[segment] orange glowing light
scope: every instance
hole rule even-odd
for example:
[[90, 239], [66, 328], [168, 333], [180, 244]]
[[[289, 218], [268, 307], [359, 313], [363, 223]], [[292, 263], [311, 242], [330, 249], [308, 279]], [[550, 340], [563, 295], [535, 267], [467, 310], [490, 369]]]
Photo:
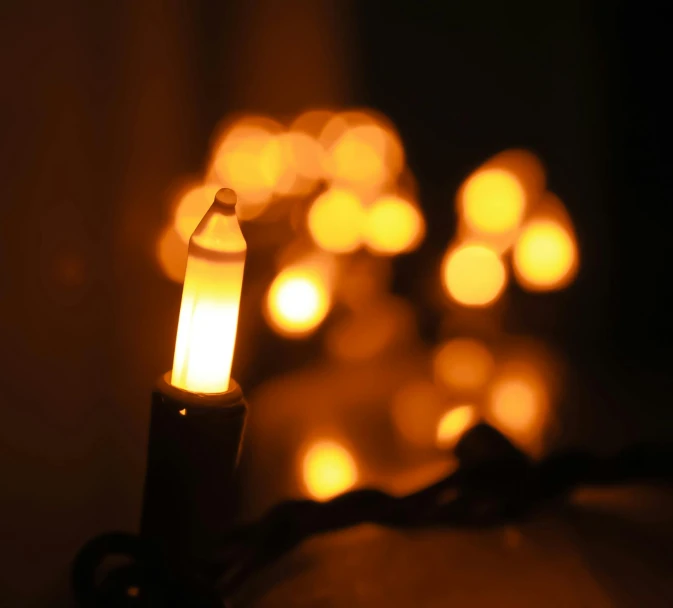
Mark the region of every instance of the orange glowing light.
[[291, 124], [289, 130], [291, 132], [303, 132], [317, 139], [320, 138], [322, 132], [329, 121], [333, 118], [334, 114], [331, 110], [323, 109], [311, 109], [301, 113]]
[[266, 303], [266, 317], [273, 329], [278, 333], [287, 337], [304, 337], [310, 334], [323, 322], [331, 307], [332, 303], [329, 270], [317, 263], [306, 263], [286, 268], [277, 275], [267, 292]]
[[326, 150], [325, 168], [332, 180], [359, 186], [378, 187], [395, 179], [401, 173], [404, 163], [404, 150], [399, 137], [392, 126], [384, 119], [365, 112], [355, 111], [335, 115], [326, 125], [319, 138]]
[[378, 253], [386, 255], [393, 255], [410, 251], [416, 248], [422, 240], [425, 232], [425, 222], [418, 208], [406, 199], [390, 195], [378, 198], [368, 210], [364, 239], [368, 248]]
[[330, 173], [334, 179], [350, 182], [361, 182], [377, 184], [384, 182], [386, 178], [385, 153], [385, 143], [384, 136], [380, 129], [372, 125], [363, 125], [351, 128], [334, 145], [329, 152]]
[[174, 386], [190, 392], [209, 394], [226, 392], [229, 388], [247, 246], [242, 234], [235, 214], [236, 196], [232, 190], [222, 189], [217, 192], [214, 201], [191, 237], [179, 318], [171, 381]]
[[308, 110], [299, 115], [291, 124], [288, 132], [292, 161], [299, 175], [311, 181], [324, 177], [325, 149], [319, 137], [325, 126], [335, 114], [328, 110]]
[[168, 226], [161, 234], [157, 243], [156, 254], [159, 265], [164, 275], [172, 281], [181, 284], [184, 280], [187, 261], [187, 244], [173, 226]]
[[268, 203], [281, 179], [287, 170], [286, 159], [278, 133], [273, 132], [265, 121], [247, 121], [243, 120], [231, 127], [226, 133], [214, 155], [212, 171], [219, 182], [229, 185], [238, 193], [243, 207], [259, 207]]
[[542, 378], [532, 368], [522, 367], [512, 369], [503, 373], [495, 380], [490, 392], [490, 411], [496, 426], [504, 432], [520, 439], [530, 438], [539, 432], [544, 420], [548, 399], [546, 387]]
[[390, 258], [367, 256], [354, 256], [344, 261], [343, 268], [339, 275], [339, 280], [335, 285], [335, 295], [351, 309], [367, 308], [374, 302], [386, 294], [390, 286], [392, 271]]
[[302, 465], [303, 481], [307, 493], [314, 498], [321, 501], [328, 500], [348, 490], [354, 486], [358, 478], [358, 471], [355, 461], [347, 449], [338, 442], [331, 440], [320, 440], [311, 444], [303, 456]]
[[442, 413], [447, 408], [442, 396], [434, 384], [423, 380], [418, 380], [405, 385], [398, 390], [393, 397], [391, 411], [392, 420], [399, 434], [408, 442], [418, 447], [428, 447], [435, 444], [437, 424]]
[[472, 405], [463, 405], [452, 408], [444, 414], [440, 420], [437, 428], [436, 439], [438, 447], [443, 448], [450, 447], [456, 443], [465, 432], [477, 422], [478, 418], [476, 408]]
[[335, 114], [333, 113], [325, 120], [318, 136], [319, 140], [325, 149], [331, 148], [350, 128], [363, 125], [368, 125], [379, 124], [379, 120], [370, 111], [360, 110], [351, 110]]
[[480, 341], [468, 338], [456, 338], [442, 345], [436, 352], [433, 359], [433, 367], [436, 381], [448, 389], [467, 390], [475, 390], [483, 387], [490, 378], [494, 364], [494, 359], [487, 347]]
[[326, 336], [326, 347], [330, 354], [339, 359], [350, 361], [362, 361], [375, 357], [393, 346], [409, 340], [415, 328], [413, 310], [406, 300], [388, 296], [379, 299], [356, 311], [330, 328]]
[[309, 181], [314, 181], [322, 177], [323, 171], [323, 164], [324, 150], [318, 141], [308, 133], [291, 131], [280, 136], [281, 143], [285, 157], [284, 164], [286, 168], [286, 173], [291, 171]]
[[337, 188], [329, 190], [318, 197], [313, 203], [308, 214], [308, 226], [310, 234], [317, 245], [323, 250], [336, 253], [344, 253], [351, 252], [358, 248], [362, 241], [362, 235], [365, 216], [361, 202], [357, 195], [348, 190]]
[[523, 219], [526, 208], [526, 194], [523, 187], [514, 174], [502, 169], [479, 169], [467, 179], [459, 194], [459, 210], [466, 225], [473, 232], [479, 235], [489, 236], [505, 234], [517, 229]]
[[186, 192], [177, 204], [174, 215], [174, 225], [176, 230], [185, 243], [188, 242], [192, 234], [212, 203], [219, 186], [207, 184], [195, 187]]
[[522, 149], [510, 149], [499, 153], [485, 163], [484, 168], [494, 168], [503, 170], [514, 176], [522, 187], [525, 193], [527, 210], [532, 206], [542, 197], [546, 184], [546, 174], [544, 166], [538, 157], [530, 151]]
[[554, 219], [535, 219], [525, 225], [515, 245], [513, 255], [513, 264], [516, 278], [523, 287], [532, 291], [545, 291], [563, 288], [572, 282], [578, 267], [578, 251], [576, 242], [571, 232], [561, 223]]
[[448, 295], [457, 302], [463, 305], [471, 307], [485, 307], [495, 302], [504, 290], [507, 280], [507, 274], [506, 269], [500, 257], [493, 249], [481, 244], [463, 244], [448, 252], [443, 262], [441, 274], [443, 285]]

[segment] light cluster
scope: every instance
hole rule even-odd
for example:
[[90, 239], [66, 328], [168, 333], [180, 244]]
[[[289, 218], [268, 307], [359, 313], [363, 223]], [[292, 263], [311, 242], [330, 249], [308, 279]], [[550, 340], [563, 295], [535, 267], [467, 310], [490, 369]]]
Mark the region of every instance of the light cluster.
[[[406, 165], [402, 141], [392, 123], [374, 111], [356, 110], [345, 111], [307, 110], [286, 125], [268, 117], [246, 115], [230, 120], [215, 141], [211, 158], [202, 180], [178, 194], [172, 208], [171, 220], [161, 233], [157, 246], [157, 258], [166, 277], [177, 282], [183, 281], [188, 240], [219, 187], [230, 187], [236, 191], [239, 199], [237, 214], [244, 222], [290, 221], [281, 229], [291, 232], [291, 238], [303, 246], [302, 255], [290, 262], [293, 274], [319, 251], [341, 257], [365, 249], [378, 256], [388, 257], [414, 251], [425, 236], [425, 221], [415, 197], [413, 178]], [[286, 287], [289, 268], [282, 266], [268, 291], [265, 317], [273, 330], [286, 337], [305, 337], [322, 323], [333, 302], [334, 281], [325, 279], [325, 272], [304, 273], [302, 289], [296, 280]], [[316, 303], [313, 307], [298, 301], [303, 294]]]
[[[506, 150], [487, 160], [463, 180], [455, 195], [456, 232], [446, 236], [446, 248], [440, 259], [424, 260], [421, 273], [435, 267], [431, 282], [444, 297], [439, 307], [447, 319], [432, 346], [422, 343], [417, 326], [418, 302], [391, 294], [391, 258], [418, 249], [428, 229], [401, 138], [391, 121], [375, 111], [310, 109], [284, 123], [268, 117], [243, 115], [228, 121], [216, 138], [203, 177], [174, 198], [169, 222], [157, 239], [157, 258], [164, 274], [175, 283], [183, 281], [188, 240], [220, 186], [235, 189], [239, 198], [237, 213], [245, 228], [275, 235], [262, 251], [275, 271], [263, 286], [262, 319], [282, 339], [315, 340], [322, 366], [339, 367], [361, 401], [374, 400], [363, 388], [360, 396], [352, 369], [398, 359], [404, 369], [419, 368], [414, 373], [398, 375], [386, 390], [386, 416], [398, 446], [412, 454], [425, 454], [431, 460], [455, 445], [465, 431], [484, 419], [530, 452], [540, 451], [542, 430], [550, 423], [556, 398], [556, 372], [536, 346], [523, 347], [503, 330], [501, 318], [513, 280], [525, 291], [550, 292], [570, 286], [579, 269], [579, 249], [571, 218], [559, 198], [547, 190], [545, 169], [537, 156], [525, 150]], [[332, 434], [310, 428], [296, 445], [298, 490], [321, 501], [372, 479], [356, 439], [337, 423]], [[318, 371], [311, 381], [325, 394], [331, 394], [334, 382]], [[253, 235], [249, 251], [258, 253]], [[341, 407], [334, 397], [329, 407]], [[449, 213], [451, 194], [444, 201]], [[292, 397], [287, 407], [298, 407]]]
[[467, 177], [458, 192], [456, 203], [458, 218], [458, 232], [448, 248], [442, 264], [442, 281], [446, 294], [459, 305], [470, 307], [485, 307], [496, 303], [505, 291], [510, 275], [509, 266], [511, 261], [515, 278], [521, 287], [529, 291], [554, 291], [568, 286], [574, 278], [579, 266], [579, 252], [572, 222], [560, 199], [546, 189], [546, 176], [541, 163], [532, 153], [522, 150], [508, 150], [495, 156]]

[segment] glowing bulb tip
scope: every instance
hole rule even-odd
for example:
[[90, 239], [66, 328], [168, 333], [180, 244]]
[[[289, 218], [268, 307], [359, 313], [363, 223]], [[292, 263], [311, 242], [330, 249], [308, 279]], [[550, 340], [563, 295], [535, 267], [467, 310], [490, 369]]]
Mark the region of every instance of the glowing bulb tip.
[[237, 202], [237, 198], [236, 194], [233, 189], [226, 188], [222, 188], [217, 191], [215, 198], [215, 202], [223, 206], [231, 209], [235, 208]]

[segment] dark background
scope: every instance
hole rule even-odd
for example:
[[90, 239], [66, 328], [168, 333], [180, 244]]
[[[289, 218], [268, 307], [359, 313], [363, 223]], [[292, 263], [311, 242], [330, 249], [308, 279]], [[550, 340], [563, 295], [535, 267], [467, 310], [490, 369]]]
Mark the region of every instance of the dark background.
[[[506, 318], [507, 329], [548, 339], [569, 357], [593, 420], [584, 437], [600, 446], [605, 437], [633, 438], [671, 426], [671, 282], [670, 143], [665, 134], [670, 112], [668, 32], [653, 3], [549, 2], [351, 2], [298, 0], [234, 2], [5, 2], [0, 3], [2, 142], [0, 146], [0, 548], [0, 597], [5, 605], [55, 605], [66, 589], [68, 561], [86, 538], [108, 529], [135, 529], [140, 507], [150, 390], [156, 376], [170, 367], [180, 288], [161, 277], [153, 258], [154, 241], [168, 212], [169, 194], [177, 178], [202, 171], [216, 123], [231, 111], [248, 110], [283, 116], [317, 105], [375, 107], [389, 116], [400, 129], [430, 231], [421, 250], [396, 262], [394, 289], [417, 300], [424, 273], [431, 272], [454, 227], [451, 197], [466, 174], [491, 155], [505, 148], [526, 147], [536, 152], [547, 166], [549, 187], [563, 199], [576, 225], [583, 265], [576, 284], [545, 303], [512, 288], [516, 314]], [[430, 311], [419, 320], [425, 338], [431, 339], [437, 322]]]

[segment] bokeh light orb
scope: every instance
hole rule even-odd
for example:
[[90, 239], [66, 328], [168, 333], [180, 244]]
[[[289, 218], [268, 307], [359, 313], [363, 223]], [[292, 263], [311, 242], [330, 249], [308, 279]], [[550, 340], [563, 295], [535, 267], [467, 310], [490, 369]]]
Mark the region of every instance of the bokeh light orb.
[[546, 185], [546, 170], [539, 157], [530, 150], [520, 149], [508, 149], [497, 154], [485, 163], [484, 168], [495, 168], [503, 170], [515, 176], [525, 193], [526, 199], [526, 211], [535, 206], [544, 193]]
[[297, 116], [292, 122], [289, 128], [289, 132], [301, 132], [309, 135], [316, 139], [320, 139], [321, 135], [327, 124], [335, 115], [334, 111], [327, 109], [313, 108], [304, 111]]
[[456, 338], [441, 345], [436, 351], [433, 358], [433, 369], [436, 382], [450, 391], [456, 390], [461, 391], [473, 391], [484, 387], [490, 378], [494, 365], [494, 359], [488, 348], [480, 341], [469, 338]]
[[320, 195], [310, 207], [308, 215], [308, 225], [309, 231], [315, 243], [325, 251], [336, 253], [346, 253], [354, 251], [361, 245], [365, 215], [362, 204], [358, 196], [351, 191], [339, 188], [333, 188]]
[[275, 132], [262, 121], [254, 122], [244, 120], [233, 125], [225, 134], [213, 157], [212, 172], [216, 175], [218, 183], [225, 184], [236, 191], [240, 202], [244, 205], [259, 206], [268, 203], [281, 179], [287, 170], [287, 157], [284, 152], [279, 133]]
[[452, 408], [443, 415], [438, 423], [436, 437], [437, 446], [441, 448], [447, 448], [455, 445], [462, 435], [477, 422], [478, 416], [476, 408], [472, 405], [462, 405]]
[[425, 232], [425, 222], [419, 209], [408, 200], [394, 195], [389, 195], [378, 198], [367, 211], [367, 220], [365, 226], [365, 241], [367, 248], [382, 255], [394, 255], [410, 251], [416, 248], [423, 239]]
[[531, 363], [523, 364], [518, 363], [507, 365], [500, 371], [490, 387], [488, 399], [488, 407], [489, 421], [509, 437], [521, 444], [530, 447], [540, 443], [548, 417], [550, 396], [550, 389], [541, 372]]
[[157, 242], [156, 249], [156, 255], [159, 266], [165, 276], [172, 281], [178, 283], [183, 283], [187, 264], [188, 244], [177, 231], [174, 226], [167, 226], [161, 233]]
[[284, 156], [284, 163], [286, 176], [293, 173], [310, 181], [314, 181], [320, 179], [323, 175], [324, 151], [319, 142], [313, 137], [307, 133], [299, 131], [290, 131], [279, 136], [281, 143]]
[[323, 501], [328, 500], [352, 488], [358, 480], [358, 472], [355, 460], [347, 449], [339, 443], [333, 440], [322, 439], [312, 443], [305, 452], [302, 461], [302, 472], [304, 487], [309, 496], [317, 500]]
[[485, 245], [477, 244], [464, 244], [448, 251], [442, 264], [441, 275], [443, 285], [446, 292], [453, 300], [462, 305], [470, 307], [484, 307], [492, 304], [501, 296], [507, 281], [507, 271], [498, 253]]
[[492, 411], [495, 418], [505, 429], [513, 431], [521, 431], [529, 429], [534, 423], [537, 413], [537, 393], [535, 387], [524, 378], [514, 378], [500, 381], [493, 387], [492, 404]]
[[575, 276], [578, 264], [578, 249], [572, 233], [564, 227], [562, 223], [553, 219], [536, 219], [525, 225], [514, 247], [513, 254], [513, 264], [516, 278], [523, 287], [532, 291], [545, 291], [563, 288], [569, 284]]
[[214, 201], [215, 195], [219, 188], [218, 185], [205, 184], [194, 187], [187, 191], [180, 199], [175, 209], [174, 216], [174, 225], [175, 229], [185, 243], [187, 243], [198, 224]]
[[392, 397], [391, 414], [393, 424], [400, 436], [407, 442], [416, 447], [429, 447], [435, 445], [437, 424], [439, 419], [446, 408], [445, 400], [435, 385], [429, 381], [420, 379], [408, 383], [399, 388]]
[[404, 299], [387, 295], [370, 302], [367, 306], [357, 309], [331, 327], [325, 337], [325, 346], [328, 353], [337, 359], [347, 361], [364, 361], [375, 357], [401, 344], [410, 342], [415, 333], [415, 320], [413, 310], [409, 302]]
[[326, 173], [333, 182], [350, 184], [355, 187], [374, 189], [397, 178], [404, 166], [404, 151], [401, 141], [394, 128], [387, 120], [372, 113], [361, 111], [350, 111], [334, 115], [325, 126], [321, 134], [320, 139], [326, 151], [325, 166]]
[[360, 125], [349, 130], [335, 143], [329, 151], [329, 169], [332, 179], [349, 182], [379, 184], [386, 181], [385, 137], [381, 129], [373, 125]]
[[526, 208], [526, 194], [523, 187], [515, 175], [503, 169], [493, 168], [489, 169], [479, 169], [466, 180], [459, 194], [459, 211], [467, 227], [476, 234], [493, 235], [505, 234], [517, 229], [523, 219]]
[[272, 283], [267, 293], [266, 304], [266, 313], [267, 319], [274, 330], [278, 333], [287, 337], [303, 337], [311, 333], [323, 322], [331, 307], [331, 297], [325, 277], [318, 269], [309, 266], [284, 269], [278, 274]]

